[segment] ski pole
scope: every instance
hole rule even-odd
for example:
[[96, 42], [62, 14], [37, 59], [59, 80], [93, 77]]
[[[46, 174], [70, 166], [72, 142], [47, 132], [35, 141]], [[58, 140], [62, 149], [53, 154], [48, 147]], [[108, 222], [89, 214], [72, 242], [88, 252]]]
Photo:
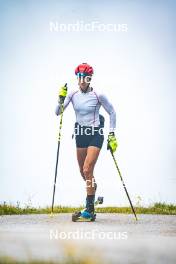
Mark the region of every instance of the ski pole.
[[[56, 160], [55, 173], [54, 182], [53, 189], [52, 204], [52, 208], [51, 213], [53, 213], [54, 202], [55, 194], [56, 187], [57, 171], [58, 166], [59, 154], [60, 145], [61, 137], [61, 133], [62, 125], [63, 117], [64, 107], [64, 103], [65, 97], [61, 96], [59, 96], [60, 100], [61, 107], [60, 122], [59, 128], [58, 141], [57, 151]], [[67, 82], [64, 87], [65, 87], [65, 90], [67, 90]]]
[[114, 161], [116, 167], [122, 183], [127, 196], [132, 210], [134, 214], [136, 221], [138, 220], [137, 217], [136, 213], [132, 204], [132, 202], [129, 195], [126, 187], [124, 182], [119, 168], [117, 162], [113, 153], [112, 149], [110, 147], [110, 151]]

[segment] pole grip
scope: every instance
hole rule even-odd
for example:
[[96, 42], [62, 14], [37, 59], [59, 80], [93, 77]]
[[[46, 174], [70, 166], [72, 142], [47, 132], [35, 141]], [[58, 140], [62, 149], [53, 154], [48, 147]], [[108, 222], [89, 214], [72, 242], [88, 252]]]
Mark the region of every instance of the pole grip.
[[[59, 96], [59, 100], [60, 104], [63, 104], [65, 100], [66, 97], [64, 96]], [[66, 91], [67, 91], [67, 84], [66, 82], [64, 86]]]

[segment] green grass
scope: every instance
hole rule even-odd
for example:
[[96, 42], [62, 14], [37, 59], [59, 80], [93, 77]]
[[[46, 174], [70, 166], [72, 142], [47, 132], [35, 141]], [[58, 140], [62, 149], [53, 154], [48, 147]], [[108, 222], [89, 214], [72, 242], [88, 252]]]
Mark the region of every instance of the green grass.
[[100, 264], [101, 262], [97, 260], [89, 258], [85, 259], [83, 258], [73, 257], [68, 255], [66, 258], [60, 261], [40, 260], [28, 260], [24, 261], [17, 260], [13, 258], [5, 256], [4, 257], [0, 256], [0, 264]]
[[97, 254], [96, 250], [91, 254], [87, 251], [82, 252], [82, 249], [79, 249], [77, 245], [72, 242], [70, 244], [70, 242], [66, 244], [62, 244], [63, 256], [60, 260], [54, 260], [46, 259], [48, 260], [40, 259], [36, 259], [30, 255], [28, 256], [26, 260], [19, 260], [9, 256], [0, 256], [0, 264], [98, 264], [102, 263], [102, 260], [100, 256], [98, 255]]
[[[50, 261], [45, 261], [41, 260], [43, 261], [37, 260], [39, 261], [35, 260], [31, 261], [30, 260], [28, 261], [24, 261], [16, 260], [10, 257], [0, 257], [0, 264], [54, 264], [57, 262]], [[76, 264], [76, 261], [75, 263], [73, 262], [58, 262], [56, 263], [59, 264]]]
[[[19, 206], [19, 203], [15, 206], [10, 204], [3, 203], [5, 204], [0, 204], [0, 215], [11, 215], [18, 214], [16, 215], [23, 214], [47, 214], [51, 213], [51, 207], [40, 208], [35, 208], [31, 206], [26, 206], [23, 208]], [[176, 215], [176, 205], [172, 204], [160, 203], [154, 203], [153, 205], [146, 207], [139, 206], [135, 207], [136, 213], [139, 214], [161, 214], [172, 215]], [[129, 207], [98, 207], [100, 208], [96, 208], [96, 212], [101, 213], [122, 213], [127, 214], [131, 213], [131, 208]], [[55, 206], [54, 209], [54, 213], [71, 213], [77, 211], [79, 211], [83, 209], [83, 207], [73, 207], [59, 206]]]

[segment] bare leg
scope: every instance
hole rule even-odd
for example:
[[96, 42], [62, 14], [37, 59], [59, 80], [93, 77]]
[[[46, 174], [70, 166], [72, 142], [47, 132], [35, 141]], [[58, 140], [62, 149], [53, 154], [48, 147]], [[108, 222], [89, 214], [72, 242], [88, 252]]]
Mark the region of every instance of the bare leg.
[[95, 193], [95, 180], [93, 174], [94, 168], [100, 152], [100, 148], [94, 147], [95, 146], [91, 146], [87, 148], [87, 154], [84, 162], [83, 169], [83, 174], [86, 180], [86, 183], [87, 195], [94, 195]]
[[87, 153], [87, 148], [77, 148], [77, 158], [78, 162], [81, 175], [82, 176], [85, 181], [86, 179], [83, 172], [83, 167]]

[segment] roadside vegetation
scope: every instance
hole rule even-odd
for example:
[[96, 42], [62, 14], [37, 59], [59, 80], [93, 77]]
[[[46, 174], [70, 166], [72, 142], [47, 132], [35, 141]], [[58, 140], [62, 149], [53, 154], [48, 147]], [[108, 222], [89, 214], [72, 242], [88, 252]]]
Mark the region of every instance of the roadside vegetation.
[[103, 262], [98, 261], [100, 260], [89, 258], [85, 258], [85, 260], [82, 256], [82, 258], [70, 256], [69, 255], [65, 257], [66, 258], [60, 261], [40, 260], [25, 260], [27, 261], [21, 260], [17, 260], [10, 257], [4, 256], [5, 257], [0, 257], [0, 264], [99, 264]]
[[[0, 204], [0, 215], [11, 215], [18, 214], [16, 215], [23, 214], [50, 214], [51, 212], [51, 207], [43, 207], [45, 208], [40, 207], [36, 208], [31, 205], [27, 205], [23, 207], [22, 208], [18, 202], [17, 205], [8, 204], [5, 202], [2, 204]], [[135, 206], [136, 213], [139, 214], [161, 214], [172, 215], [176, 215], [176, 205], [172, 204], [160, 203], [155, 203], [147, 207], [139, 206], [141, 205]], [[96, 208], [96, 213], [116, 213], [131, 214], [131, 208], [129, 207], [100, 207]], [[82, 210], [83, 208], [82, 206], [78, 207], [62, 206], [55, 206], [54, 209], [54, 213], [73, 213], [73, 212]]]

